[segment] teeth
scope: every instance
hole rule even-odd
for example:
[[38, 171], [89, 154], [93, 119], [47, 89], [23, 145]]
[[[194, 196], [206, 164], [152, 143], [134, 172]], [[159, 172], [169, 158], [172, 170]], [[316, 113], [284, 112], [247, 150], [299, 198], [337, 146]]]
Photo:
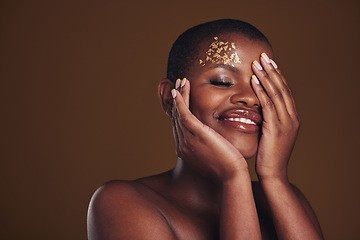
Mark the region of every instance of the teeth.
[[226, 118], [222, 120], [233, 121], [240, 122], [248, 124], [257, 125], [256, 123], [249, 119], [245, 118]]

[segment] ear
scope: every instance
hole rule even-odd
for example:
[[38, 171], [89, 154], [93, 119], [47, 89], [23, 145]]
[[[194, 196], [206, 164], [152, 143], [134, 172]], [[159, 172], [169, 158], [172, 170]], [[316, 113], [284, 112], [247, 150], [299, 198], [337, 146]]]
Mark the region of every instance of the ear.
[[170, 79], [164, 78], [166, 79], [161, 80], [159, 84], [158, 85], [158, 97], [162, 107], [165, 113], [170, 117], [172, 117], [172, 113], [173, 99], [171, 94], [171, 90], [174, 88], [174, 84]]

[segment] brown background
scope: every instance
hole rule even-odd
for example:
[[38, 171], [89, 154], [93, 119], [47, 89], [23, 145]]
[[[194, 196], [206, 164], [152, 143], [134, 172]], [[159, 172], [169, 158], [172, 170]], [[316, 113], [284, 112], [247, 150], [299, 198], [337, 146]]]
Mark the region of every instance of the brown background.
[[133, 179], [167, 170], [174, 165], [174, 148], [169, 120], [161, 110], [156, 95], [157, 82], [165, 76], [167, 55], [172, 43], [181, 32], [199, 23], [220, 18], [236, 18], [248, 21], [262, 30], [273, 44], [277, 62], [293, 89], [302, 121], [302, 129], [292, 157], [289, 171], [291, 180], [303, 190], [315, 209], [327, 239], [359, 239], [359, 166], [359, 63], [359, 7], [356, 1], [206, 1], [148, 1], [143, 3], [130, 1], [0, 1], [0, 52], [1, 158], [0, 239], [86, 239], [86, 212], [91, 195], [99, 185], [111, 179]]

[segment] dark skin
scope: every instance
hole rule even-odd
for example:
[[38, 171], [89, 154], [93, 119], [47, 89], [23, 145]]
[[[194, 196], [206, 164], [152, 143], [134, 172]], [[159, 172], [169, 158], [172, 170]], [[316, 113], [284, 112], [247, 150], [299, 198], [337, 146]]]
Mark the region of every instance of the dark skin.
[[[264, 42], [250, 40], [242, 35], [226, 35], [221, 37], [237, 44], [236, 51], [242, 63], [218, 64], [208, 63], [203, 67], [196, 64], [191, 68], [187, 81], [181, 81], [176, 85], [168, 79], [161, 80], [158, 90], [159, 98], [165, 112], [171, 117], [177, 149], [177, 163], [174, 169], [158, 175], [131, 181], [113, 181], [102, 186], [94, 195], [89, 207], [88, 226], [89, 239], [273, 239], [323, 239], [319, 224], [310, 205], [301, 192], [287, 180], [287, 165], [299, 128], [299, 122], [293, 98], [284, 78], [278, 68], [269, 61], [273, 56], [272, 49]], [[260, 182], [251, 182], [246, 159], [256, 154], [256, 171]], [[239, 122], [241, 118], [249, 118], [252, 122]], [[200, 46], [206, 51], [209, 43], [204, 43]], [[170, 90], [177, 86], [177, 90]]]

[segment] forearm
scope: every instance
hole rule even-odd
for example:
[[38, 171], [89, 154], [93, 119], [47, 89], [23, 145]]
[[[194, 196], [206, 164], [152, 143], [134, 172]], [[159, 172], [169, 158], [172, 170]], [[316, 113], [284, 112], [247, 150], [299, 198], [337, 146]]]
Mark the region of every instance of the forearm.
[[264, 190], [266, 197], [269, 202], [275, 228], [279, 239], [323, 239], [322, 234], [315, 217], [310, 211], [310, 206], [306, 206], [295, 192], [293, 187], [287, 180], [273, 179], [259, 179]]
[[224, 182], [223, 187], [220, 222], [220, 239], [225, 240], [232, 239], [230, 240], [245, 239], [261, 239], [261, 234], [252, 189], [250, 176], [248, 171], [243, 171], [245, 172]]

